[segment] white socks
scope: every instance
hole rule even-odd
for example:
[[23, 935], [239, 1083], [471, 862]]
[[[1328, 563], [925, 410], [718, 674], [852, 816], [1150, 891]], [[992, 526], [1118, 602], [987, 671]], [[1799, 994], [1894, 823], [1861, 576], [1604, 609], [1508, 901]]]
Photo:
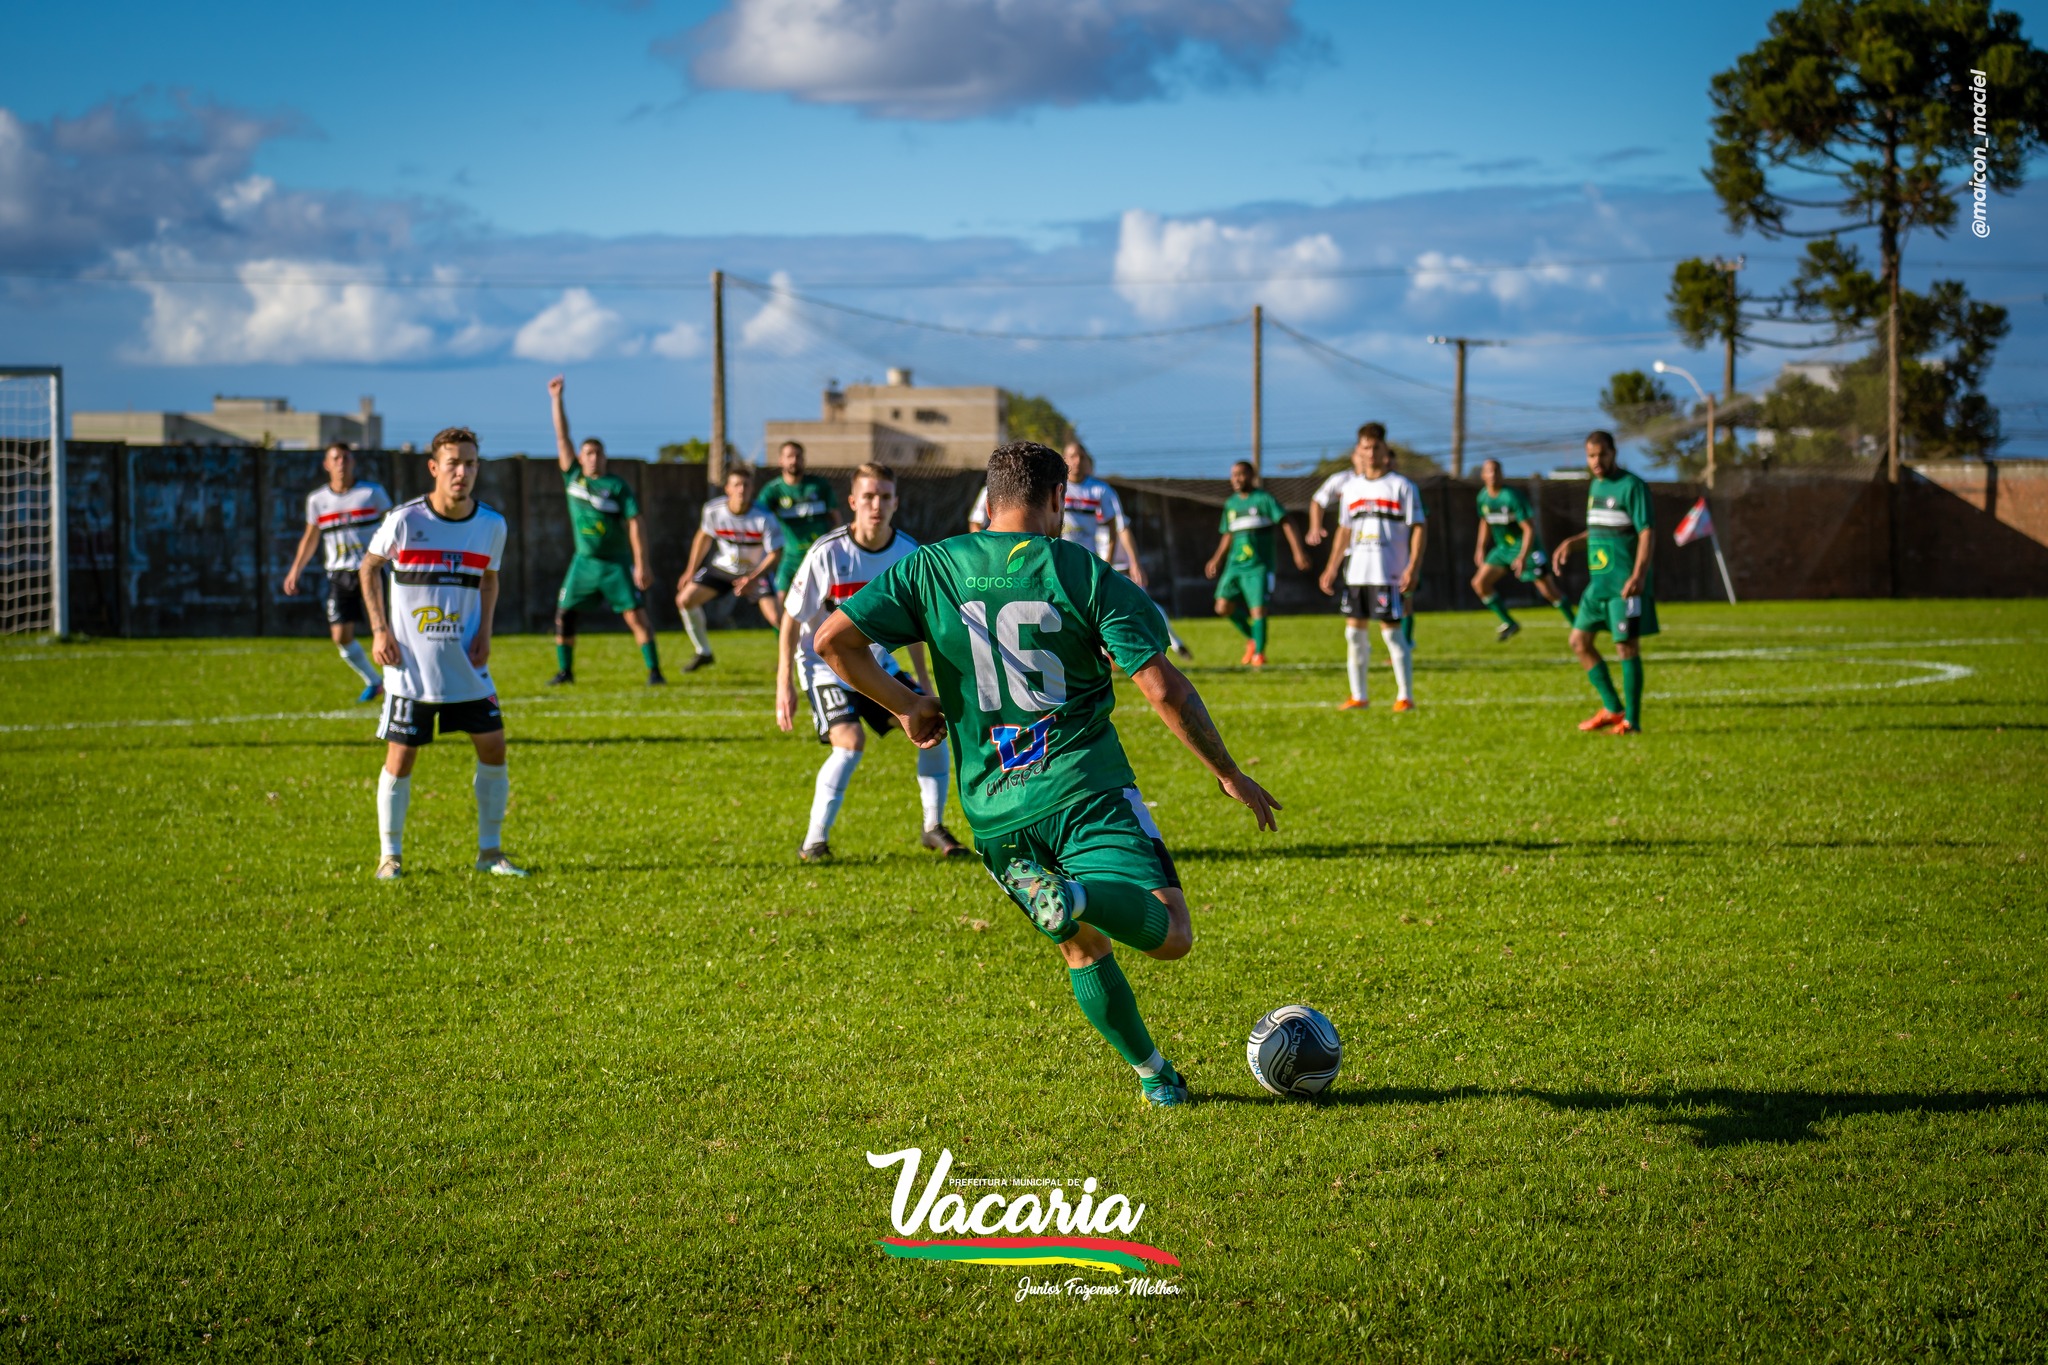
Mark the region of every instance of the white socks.
[[379, 775], [377, 791], [377, 805], [381, 855], [389, 857], [401, 857], [403, 832], [409, 801], [410, 777], [400, 778], [383, 769]]
[[340, 657], [347, 666], [362, 678], [366, 685], [375, 685], [381, 681], [381, 673], [371, 661], [359, 641], [351, 640], [348, 644], [337, 646]]
[[708, 626], [704, 611], [701, 607], [692, 607], [683, 612], [683, 620], [686, 632], [695, 650], [698, 655], [709, 655], [711, 650], [708, 638]]
[[1405, 701], [1412, 700], [1413, 648], [1404, 635], [1399, 623], [1382, 627], [1382, 638], [1389, 652], [1392, 669], [1396, 680], [1397, 698]]
[[1368, 675], [1370, 660], [1369, 634], [1364, 628], [1347, 625], [1345, 631], [1347, 650], [1347, 669], [1351, 698], [1361, 702], [1368, 700]]
[[949, 782], [949, 758], [946, 744], [942, 742], [929, 749], [918, 749], [916, 757], [917, 782], [923, 809], [924, 829], [928, 830], [942, 823]]
[[487, 765], [480, 761], [476, 765], [473, 785], [477, 804], [478, 822], [478, 849], [484, 850], [501, 848], [502, 827], [509, 800], [509, 775], [507, 765]]
[[816, 778], [808, 831], [804, 843], [805, 847], [825, 842], [843, 804], [851, 779], [863, 756], [863, 750], [833, 747], [820, 768]]

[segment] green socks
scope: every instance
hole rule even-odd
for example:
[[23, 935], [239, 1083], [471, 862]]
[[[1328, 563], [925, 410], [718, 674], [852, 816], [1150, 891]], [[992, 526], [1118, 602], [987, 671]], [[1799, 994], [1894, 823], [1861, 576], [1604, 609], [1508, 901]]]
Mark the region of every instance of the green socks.
[[1251, 619], [1249, 632], [1256, 653], [1262, 654], [1266, 651], [1268, 620], [1262, 616]]
[[1250, 638], [1253, 634], [1253, 629], [1247, 609], [1241, 602], [1236, 602], [1229, 613], [1228, 618], [1233, 626], [1240, 634]]
[[1562, 598], [1554, 604], [1569, 625], [1576, 627], [1576, 613], [1574, 605], [1567, 600]]
[[1622, 660], [1622, 674], [1625, 703], [1624, 713], [1631, 728], [1640, 728], [1641, 708], [1644, 676], [1642, 660], [1638, 657]]
[[1139, 1011], [1131, 988], [1112, 955], [1080, 969], [1069, 969], [1070, 983], [1077, 1005], [1093, 1027], [1102, 1035], [1128, 1064], [1137, 1067], [1150, 1061], [1156, 1050]]
[[1511, 626], [1515, 624], [1514, 620], [1499, 595], [1497, 594], [1482, 600], [1482, 605], [1486, 606], [1505, 625]]
[[1401, 626], [1401, 632], [1408, 644], [1413, 646], [1415, 637], [1415, 621], [1413, 612], [1405, 609], [1405, 603]]
[[558, 643], [555, 648], [555, 652], [559, 671], [563, 673], [569, 673], [573, 672], [574, 645]]
[[1165, 941], [1170, 921], [1166, 905], [1145, 888], [1129, 882], [1097, 880], [1071, 883], [1080, 890], [1082, 903], [1074, 918], [1098, 929], [1113, 939], [1143, 951], [1155, 949]]
[[1618, 713], [1622, 712], [1622, 702], [1615, 690], [1609, 670], [1604, 660], [1587, 670], [1587, 677], [1599, 697], [1604, 708], [1609, 712]]
[[658, 649], [655, 640], [651, 639], [639, 648], [646, 668], [651, 672], [658, 671], [660, 666], [659, 661]]

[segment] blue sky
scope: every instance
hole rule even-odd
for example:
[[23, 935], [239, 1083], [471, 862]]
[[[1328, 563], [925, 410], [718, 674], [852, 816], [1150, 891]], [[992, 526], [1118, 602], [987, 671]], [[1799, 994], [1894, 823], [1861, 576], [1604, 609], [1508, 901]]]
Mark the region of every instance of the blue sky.
[[[1243, 0], [754, 0], [654, 3], [210, 6], [205, 15], [141, 4], [33, 9], [9, 21], [16, 57], [0, 105], [0, 323], [17, 358], [65, 363], [73, 407], [199, 407], [215, 391], [283, 392], [301, 407], [345, 407], [374, 392], [398, 436], [468, 420], [501, 452], [545, 443], [544, 378], [566, 367], [579, 422], [630, 453], [707, 428], [704, 273], [715, 266], [837, 302], [964, 327], [1090, 333], [1156, 330], [1227, 318], [1260, 300], [1281, 320], [1403, 376], [1446, 384], [1450, 366], [1432, 331], [1521, 341], [1474, 361], [1475, 433], [1519, 469], [1554, 464], [1612, 369], [1683, 357], [1666, 333], [1660, 294], [1674, 256], [1747, 250], [1759, 286], [1784, 274], [1793, 246], [1730, 238], [1702, 184], [1709, 78], [1761, 35], [1773, 5], [1399, 6]], [[911, 362], [925, 379], [1046, 391], [1079, 419], [1109, 467], [1136, 472], [1222, 458], [1244, 442], [1244, 329], [1132, 342], [1015, 346], [884, 326], [764, 292], [732, 298], [735, 439], [753, 447], [765, 417], [809, 414], [820, 383]], [[1278, 463], [1312, 458], [1369, 415], [1431, 451], [1448, 443], [1448, 400], [1428, 387], [1310, 355], [1282, 336], [1269, 339], [1268, 441]], [[1917, 270], [1953, 276], [2013, 309], [2014, 333], [1992, 375], [1993, 398], [2017, 406], [2048, 395], [2042, 274], [1995, 267], [2039, 259], [2048, 196], [2033, 188], [1996, 206], [1993, 237], [1916, 243]], [[2041, 412], [2012, 407], [2008, 428], [2042, 431]]]

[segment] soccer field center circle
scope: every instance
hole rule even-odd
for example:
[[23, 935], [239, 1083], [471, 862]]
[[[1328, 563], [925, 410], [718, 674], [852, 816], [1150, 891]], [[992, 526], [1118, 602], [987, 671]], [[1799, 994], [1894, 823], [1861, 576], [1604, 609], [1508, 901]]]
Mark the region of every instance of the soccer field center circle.
[[[1892, 690], [1958, 682], [1975, 675], [1971, 666], [1940, 660], [1860, 656], [1860, 651], [1992, 647], [2028, 643], [2018, 636], [1967, 639], [1902, 640], [1653, 652], [1644, 655], [1651, 667], [1731, 661], [1796, 664], [1825, 658], [1834, 667], [1911, 671], [1906, 676], [1701, 690], [1657, 688], [1658, 702], [1741, 698], [1792, 697], [1829, 693]], [[0, 734], [14, 734], [136, 729], [174, 729], [221, 725], [368, 721], [377, 713], [368, 706], [341, 709], [196, 717], [156, 717], [0, 725]], [[520, 720], [627, 719], [659, 717], [761, 719], [771, 715], [766, 706], [674, 709], [662, 706], [587, 708], [554, 694], [506, 699]], [[1577, 691], [1552, 695], [1419, 696], [1423, 705], [1460, 706], [1551, 705], [1583, 707], [1586, 698]], [[0, 653], [0, 664], [37, 661], [126, 661], [137, 657], [130, 651], [95, 653], [40, 647]], [[1323, 709], [1327, 703], [1316, 701], [1265, 702], [1218, 699], [1216, 712]], [[1344, 672], [1342, 661], [1269, 665], [1265, 672]], [[1205, 681], [1256, 677], [1250, 670], [1195, 667]], [[214, 654], [263, 654], [272, 650], [231, 647], [192, 652]], [[1439, 672], [1423, 668], [1422, 674], [1438, 682], [1466, 669]]]

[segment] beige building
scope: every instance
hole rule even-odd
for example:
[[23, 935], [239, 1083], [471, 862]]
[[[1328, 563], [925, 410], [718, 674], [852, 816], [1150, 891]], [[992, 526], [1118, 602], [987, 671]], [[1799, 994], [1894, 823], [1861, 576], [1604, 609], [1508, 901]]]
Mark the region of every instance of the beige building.
[[782, 443], [793, 440], [804, 446], [809, 463], [826, 467], [850, 467], [872, 460], [898, 467], [984, 468], [991, 450], [1007, 441], [1007, 396], [995, 386], [915, 387], [908, 369], [890, 369], [886, 385], [858, 384], [825, 389], [820, 421], [772, 420], [765, 424], [765, 457], [771, 468]]
[[287, 399], [216, 396], [210, 412], [194, 413], [118, 411], [74, 412], [70, 439], [144, 445], [198, 445], [265, 446], [278, 449], [322, 449], [338, 439], [363, 450], [383, 448], [382, 417], [374, 411], [374, 398], [362, 397], [358, 413], [344, 414], [293, 411]]

